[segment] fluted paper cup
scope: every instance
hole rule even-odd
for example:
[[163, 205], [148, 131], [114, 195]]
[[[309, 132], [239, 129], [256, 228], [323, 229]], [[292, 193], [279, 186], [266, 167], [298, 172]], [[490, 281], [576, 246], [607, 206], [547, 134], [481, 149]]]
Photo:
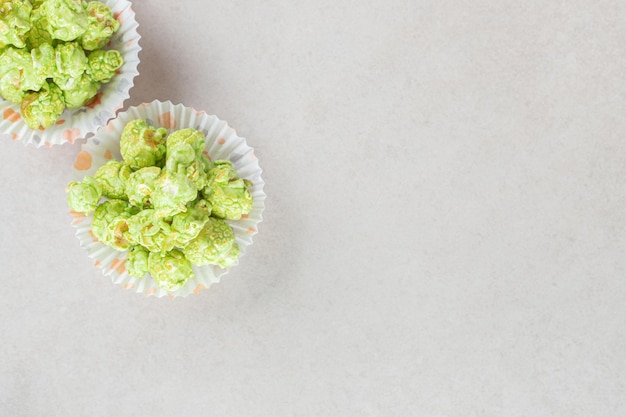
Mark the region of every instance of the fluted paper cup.
[[71, 143], [78, 139], [91, 137], [99, 127], [105, 125], [107, 121], [114, 117], [117, 111], [123, 108], [124, 101], [130, 97], [129, 92], [134, 84], [134, 78], [138, 75], [139, 53], [141, 49], [139, 44], [140, 36], [137, 31], [138, 25], [130, 2], [126, 0], [102, 0], [100, 1], [110, 7], [120, 24], [119, 30], [114, 34], [109, 43], [104, 49], [114, 49], [119, 51], [123, 57], [124, 63], [110, 82], [102, 85], [100, 90], [94, 98], [85, 106], [75, 109], [66, 109], [56, 124], [45, 129], [32, 129], [27, 126], [20, 114], [20, 106], [0, 97], [0, 140], [11, 140], [20, 141], [37, 147]]
[[[236, 221], [226, 221], [232, 226], [241, 257], [252, 243], [252, 237], [258, 232], [258, 226], [261, 221], [266, 196], [263, 190], [264, 182], [261, 176], [262, 171], [253, 149], [225, 122], [212, 115], [179, 104], [175, 105], [170, 102], [154, 101], [134, 107], [120, 113], [105, 126], [99, 129], [94, 137], [84, 144], [74, 163], [73, 181], [80, 181], [87, 175], [93, 175], [97, 169], [111, 159], [122, 160], [120, 152], [120, 138], [123, 128], [129, 121], [137, 119], [146, 119], [151, 126], [167, 128], [169, 133], [184, 128], [194, 128], [204, 133], [206, 137], [205, 152], [211, 160], [229, 160], [240, 177], [249, 180], [252, 184], [249, 189], [254, 200], [252, 208], [249, 214]], [[127, 252], [121, 252], [99, 242], [91, 232], [92, 216], [71, 212], [77, 237], [96, 267], [101, 269], [105, 276], [110, 276], [113, 282], [120, 285], [124, 288], [148, 295], [176, 297], [197, 293], [215, 283], [230, 270], [213, 265], [203, 266], [193, 266], [194, 278], [189, 280], [186, 285], [174, 292], [162, 290], [148, 274], [139, 279], [129, 275], [126, 270], [125, 265]]]

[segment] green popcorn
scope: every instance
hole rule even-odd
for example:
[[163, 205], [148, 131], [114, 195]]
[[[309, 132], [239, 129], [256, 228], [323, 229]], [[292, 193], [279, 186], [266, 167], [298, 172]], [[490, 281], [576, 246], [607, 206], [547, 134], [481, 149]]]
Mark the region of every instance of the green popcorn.
[[252, 207], [253, 199], [248, 189], [250, 182], [240, 178], [234, 170], [230, 161], [221, 161], [215, 161], [214, 167], [209, 170], [209, 182], [203, 191], [205, 197], [212, 207], [212, 212], [214, 216], [230, 220], [239, 220], [244, 214], [248, 214]]
[[112, 10], [106, 5], [98, 1], [93, 1], [83, 4], [88, 17], [88, 24], [84, 33], [78, 39], [82, 47], [87, 50], [94, 50], [99, 49], [105, 46], [113, 34], [119, 29], [120, 25], [118, 21], [114, 18]]
[[38, 7], [31, 12], [30, 19], [31, 27], [26, 38], [27, 47], [34, 48], [46, 43], [52, 45], [54, 41], [51, 34], [47, 31], [48, 24], [47, 15], [46, 17]]
[[[185, 168], [196, 160], [196, 152], [190, 144], [183, 143], [175, 146], [166, 145], [166, 162], [165, 167], [172, 172], [177, 172], [181, 169], [184, 170]], [[169, 143], [169, 136], [167, 141]]]
[[192, 240], [182, 249], [185, 256], [192, 264], [200, 266], [212, 264], [217, 265], [223, 268], [227, 268], [236, 263], [239, 255], [239, 248], [235, 241], [234, 233], [231, 227], [223, 220], [210, 217], [208, 222], [197, 237]]
[[21, 113], [26, 123], [31, 129], [46, 128], [53, 125], [59, 118], [63, 112], [65, 107], [63, 93], [55, 84], [51, 83], [45, 82], [40, 91], [27, 94], [21, 104]]
[[172, 216], [178, 213], [186, 211], [186, 204], [197, 197], [198, 191], [192, 181], [188, 179], [184, 173], [172, 172], [163, 169], [160, 176], [156, 182], [156, 187], [151, 198], [152, 205], [159, 217], [163, 217]]
[[97, 94], [101, 84], [97, 82], [93, 82], [87, 75], [83, 74], [78, 80], [79, 81], [73, 83], [70, 87], [63, 90], [65, 103], [67, 108], [72, 109], [81, 107]]
[[93, 215], [92, 226], [92, 233], [99, 241], [118, 250], [123, 251], [129, 249], [134, 242], [130, 237], [128, 219], [137, 212], [127, 202], [117, 199], [112, 199], [104, 202], [97, 207]]
[[54, 82], [63, 90], [72, 88], [74, 84], [79, 83], [81, 78], [87, 67], [87, 58], [82, 48], [76, 42], [60, 43], [55, 48], [56, 70], [52, 77]]
[[[201, 161], [196, 159], [192, 150], [188, 145], [183, 145], [176, 148], [176, 152], [169, 152], [168, 150], [166, 161], [166, 168], [169, 172], [184, 175], [199, 191], [208, 185], [208, 176]], [[191, 162], [181, 162], [189, 160], [190, 158]]]
[[202, 190], [208, 185], [209, 181], [209, 177], [207, 173], [201, 160], [196, 160], [184, 169], [185, 174], [189, 180], [193, 183], [198, 190]]
[[99, 168], [94, 175], [95, 179], [102, 188], [103, 195], [108, 198], [126, 200], [127, 198], [125, 191], [126, 184], [131, 174], [131, 170], [129, 166], [122, 162], [114, 160], [110, 160]]
[[197, 237], [208, 221], [211, 213], [211, 209], [210, 205], [206, 200], [200, 199], [187, 206], [187, 211], [173, 215], [171, 226], [173, 230], [177, 232], [178, 237], [177, 242], [177, 246], [184, 247], [188, 242]]
[[160, 252], [172, 250], [175, 245], [177, 238], [177, 233], [171, 229], [170, 224], [163, 219], [157, 216], [155, 210], [151, 209], [145, 209], [134, 215], [128, 219], [129, 235], [132, 241], [141, 245], [151, 252]]
[[8, 45], [13, 45], [22, 49], [25, 45], [25, 38], [31, 26], [30, 19], [30, 15], [32, 11], [32, 4], [27, 0], [0, 0], [0, 49]]
[[31, 63], [32, 65], [31, 70], [25, 73], [25, 83], [23, 87], [28, 90], [39, 90], [47, 79], [52, 77], [56, 67], [55, 58], [55, 50], [50, 44], [44, 43], [36, 48], [31, 49]]
[[170, 134], [167, 139], [167, 143], [168, 149], [182, 144], [187, 144], [191, 145], [198, 156], [199, 156], [204, 152], [205, 148], [205, 136], [203, 132], [193, 128], [184, 128], [175, 131]]
[[209, 170], [214, 167], [214, 163], [210, 160], [206, 154], [202, 153], [198, 159], [206, 173], [208, 174]]
[[[195, 183], [199, 190], [202, 190], [206, 188], [209, 182], [209, 172], [215, 165], [203, 152], [197, 160], [197, 165], [195, 164], [190, 165], [187, 169], [187, 174], [190, 179]], [[202, 169], [203, 173], [195, 172], [196, 169]]]
[[121, 135], [120, 144], [120, 148], [123, 159], [131, 168], [136, 169], [144, 167], [153, 166], [161, 163], [165, 155], [165, 144], [163, 140], [167, 133], [166, 128], [156, 128], [149, 126], [145, 120], [141, 119], [137, 119], [128, 123], [124, 128]]
[[54, 53], [51, 46], [44, 44], [39, 48], [33, 49], [30, 53], [25, 49], [18, 49], [11, 46], [6, 48], [0, 56], [0, 93], [7, 99], [15, 103], [21, 103], [25, 95], [29, 91], [39, 91], [52, 72], [54, 67]]
[[173, 292], [183, 287], [189, 279], [192, 279], [194, 275], [191, 263], [185, 257], [179, 250], [173, 250], [169, 252], [150, 252], [148, 259], [149, 272], [159, 287], [167, 291]]
[[156, 181], [161, 173], [161, 168], [154, 166], [145, 167], [131, 173], [125, 186], [125, 192], [131, 204], [138, 207], [142, 208], [149, 203], [149, 201], [156, 187]]
[[195, 129], [189, 128], [185, 128], [174, 132], [168, 136], [166, 143], [166, 169], [171, 172], [184, 173], [189, 180], [193, 182], [196, 188], [201, 189], [207, 185], [208, 179], [204, 167], [204, 161], [201, 159], [206, 157], [203, 153], [205, 146], [205, 138], [203, 133]]
[[98, 50], [90, 53], [88, 57], [86, 73], [92, 81], [108, 83], [116, 74], [116, 72], [123, 64], [123, 59], [121, 54], [116, 50]]
[[47, 22], [46, 30], [51, 34], [53, 38], [67, 42], [75, 40], [85, 32], [89, 23], [87, 13], [84, 8], [82, 0], [47, 0], [40, 5], [38, 10], [46, 16]]
[[149, 253], [146, 249], [138, 245], [130, 247], [127, 255], [125, 267], [129, 275], [138, 278], [143, 278], [148, 271], [148, 261]]
[[102, 195], [102, 189], [100, 185], [93, 177], [87, 176], [80, 182], [70, 182], [67, 186], [66, 190], [67, 194], [67, 202], [72, 211], [88, 214], [96, 209]]
[[[182, 147], [191, 147], [191, 149], [194, 154], [194, 159], [201, 156], [205, 148], [205, 137], [202, 132], [192, 128], [184, 128], [186, 129], [181, 129], [174, 132], [169, 135], [166, 142], [167, 147], [168, 159], [171, 154], [175, 153], [177, 148]], [[192, 163], [193, 159], [189, 160], [181, 160], [181, 163], [186, 164]]]
[[18, 49], [11, 46], [5, 49], [0, 56], [0, 94], [6, 99], [14, 103], [19, 103], [23, 100], [26, 90], [23, 86], [25, 79], [25, 73], [31, 71], [32, 65], [32, 59], [30, 54], [24, 49]]

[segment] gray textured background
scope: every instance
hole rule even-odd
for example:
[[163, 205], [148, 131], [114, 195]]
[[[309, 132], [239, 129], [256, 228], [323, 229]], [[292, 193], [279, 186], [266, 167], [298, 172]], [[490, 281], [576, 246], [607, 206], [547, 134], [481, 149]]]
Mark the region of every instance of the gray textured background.
[[0, 416], [269, 416], [439, 416], [444, 417], [520, 416], [626, 416], [626, 256], [626, 3], [617, 0], [527, 1], [366, 0], [268, 1], [138, 0], [134, 6], [143, 36], [140, 73], [127, 105], [161, 98], [208, 111], [229, 122], [256, 149], [267, 185], [265, 220], [241, 264], [216, 285], [196, 296], [175, 300], [147, 298], [115, 286], [95, 269], [73, 235], [63, 191], [80, 144], [37, 149], [8, 141], [0, 142], [0, 246]]

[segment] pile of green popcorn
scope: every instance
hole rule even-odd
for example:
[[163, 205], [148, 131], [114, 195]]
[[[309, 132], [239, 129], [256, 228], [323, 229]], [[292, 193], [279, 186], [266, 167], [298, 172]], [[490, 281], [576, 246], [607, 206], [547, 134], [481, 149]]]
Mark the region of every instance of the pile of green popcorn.
[[145, 119], [137, 119], [125, 124], [120, 140], [120, 149], [123, 162], [112, 159], [99, 168], [93, 176], [86, 176], [81, 182], [70, 182], [67, 187], [67, 199], [71, 210], [86, 214], [93, 213], [92, 233], [99, 241], [120, 251], [127, 251], [126, 269], [130, 275], [141, 279], [148, 272], [159, 286], [166, 291], [176, 291], [193, 277], [192, 265], [217, 265], [226, 269], [238, 260], [239, 252], [232, 227], [224, 220], [238, 220], [251, 211], [253, 199], [249, 190], [250, 182], [239, 177], [228, 160], [210, 160], [205, 154], [205, 137], [203, 132], [190, 128], [177, 130], [168, 135], [167, 129], [151, 127]]
[[60, 117], [64, 110], [81, 107], [96, 95], [102, 83], [108, 83], [124, 62], [119, 51], [102, 49], [120, 26], [109, 7], [98, 1], [72, 0], [0, 0], [0, 94], [7, 100], [20, 105], [23, 119], [30, 128], [34, 129], [51, 127]]

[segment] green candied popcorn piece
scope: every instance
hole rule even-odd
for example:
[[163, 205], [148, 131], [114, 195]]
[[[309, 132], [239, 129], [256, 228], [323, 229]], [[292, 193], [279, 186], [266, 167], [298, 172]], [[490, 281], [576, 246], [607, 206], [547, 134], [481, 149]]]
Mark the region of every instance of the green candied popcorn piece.
[[19, 48], [25, 47], [25, 38], [31, 26], [30, 19], [30, 15], [32, 11], [32, 4], [27, 0], [0, 0], [0, 49], [8, 45], [13, 45]]
[[31, 27], [26, 38], [26, 43], [29, 48], [34, 48], [46, 43], [52, 45], [54, 41], [51, 34], [47, 31], [48, 23], [47, 18], [38, 7], [31, 12], [30, 19]]
[[159, 217], [173, 216], [178, 213], [186, 211], [186, 204], [196, 199], [198, 191], [193, 182], [188, 179], [184, 173], [172, 172], [163, 169], [160, 176], [156, 182], [156, 187], [151, 198], [152, 205]]
[[[190, 181], [191, 181], [199, 191], [208, 185], [208, 176], [201, 161], [197, 159], [193, 159], [188, 163], [181, 163], [181, 161], [187, 159], [189, 155], [182, 156], [182, 152], [172, 153], [168, 151], [167, 154], [166, 165], [166, 169], [170, 172], [183, 175]], [[184, 148], [186, 153], [191, 152], [189, 147], [184, 146], [176, 149], [180, 151]]]
[[32, 66], [32, 59], [29, 53], [23, 49], [18, 49], [11, 46], [5, 49], [0, 56], [0, 94], [6, 99], [14, 103], [20, 103], [23, 99], [26, 91], [23, 87], [25, 74]]
[[156, 216], [155, 210], [151, 209], [145, 209], [134, 215], [128, 219], [129, 235], [133, 242], [140, 244], [148, 250], [153, 252], [170, 251], [175, 245], [177, 237], [176, 232], [172, 231], [170, 224], [162, 218]]
[[186, 167], [184, 172], [187, 177], [195, 186], [198, 190], [202, 190], [207, 186], [209, 181], [209, 177], [207, 173], [204, 168], [202, 161], [196, 160]]
[[34, 11], [35, 10], [42, 4], [47, 0], [30, 0], [31, 3]]
[[214, 166], [209, 171], [209, 178], [207, 187], [204, 188], [203, 193], [205, 197], [212, 206], [212, 212], [214, 216], [230, 220], [239, 220], [245, 214], [249, 213], [252, 207], [253, 199], [248, 189], [250, 182], [240, 178], [234, 170], [230, 161], [216, 160]]
[[52, 77], [56, 67], [55, 58], [55, 50], [50, 44], [44, 43], [36, 48], [31, 49], [31, 61], [32, 66], [30, 71], [25, 72], [25, 81], [24, 88], [28, 90], [39, 90], [47, 78], [51, 78]]
[[63, 113], [65, 106], [62, 92], [55, 84], [51, 83], [45, 82], [41, 90], [27, 94], [21, 104], [21, 113], [26, 123], [31, 129], [46, 128], [53, 125]]
[[131, 174], [131, 170], [129, 166], [122, 162], [114, 160], [109, 160], [97, 170], [94, 176], [95, 179], [102, 188], [102, 192], [105, 197], [112, 199], [117, 199], [126, 200], [125, 186]]
[[142, 208], [149, 203], [149, 201], [156, 187], [156, 181], [161, 173], [161, 168], [154, 166], [142, 168], [136, 171], [132, 172], [125, 186], [125, 192], [131, 204], [138, 207]]
[[[189, 167], [187, 169], [188, 176], [192, 179], [197, 186], [199, 190], [204, 190], [207, 186], [209, 182], [209, 174], [210, 170], [214, 167], [214, 163], [208, 158], [208, 156], [203, 152], [197, 160], [198, 163], [197, 166], [193, 164]], [[202, 169], [204, 174], [200, 173], [191, 172], [192, 169]]]
[[[166, 161], [165, 166], [169, 171], [176, 172], [187, 169], [185, 168], [196, 160], [196, 155], [195, 151], [191, 145], [185, 143], [181, 143], [174, 146], [166, 145]], [[168, 140], [166, 143], [170, 141], [168, 136]]]
[[[184, 159], [180, 160], [180, 163], [187, 165], [192, 162], [196, 158], [198, 158], [202, 155], [205, 148], [205, 136], [201, 131], [191, 128], [184, 128], [186, 129], [181, 129], [174, 132], [169, 135], [166, 142], [168, 157], [172, 154], [176, 153], [177, 148], [185, 148], [189, 147], [194, 155], [193, 159]], [[189, 158], [187, 155], [188, 151], [184, 151], [182, 156]]]
[[102, 243], [112, 247], [117, 250], [123, 251], [128, 249], [134, 243], [130, 237], [128, 230], [129, 229], [128, 220], [136, 211], [124, 201], [117, 199], [112, 199], [104, 202], [97, 207], [93, 215], [92, 226], [92, 233]]
[[183, 248], [188, 242], [197, 237], [208, 221], [211, 213], [211, 209], [210, 204], [205, 200], [201, 199], [195, 201], [188, 206], [187, 211], [173, 215], [171, 226], [174, 231], [176, 231], [178, 236], [176, 245]]
[[202, 190], [206, 188], [209, 182], [209, 171], [214, 167], [213, 163], [203, 152], [198, 159], [191, 165], [186, 170], [188, 178], [192, 180], [199, 190]]
[[102, 188], [93, 177], [87, 176], [80, 182], [70, 182], [66, 188], [68, 204], [72, 211], [88, 214], [96, 209], [102, 195]]
[[204, 167], [204, 162], [201, 158], [206, 158], [203, 153], [205, 146], [205, 137], [203, 133], [193, 128], [186, 128], [174, 132], [168, 136], [166, 143], [166, 169], [171, 172], [184, 173], [189, 180], [193, 182], [197, 189], [202, 189], [207, 185], [208, 179]]
[[89, 77], [84, 74], [77, 80], [79, 81], [73, 83], [70, 87], [63, 90], [64, 97], [67, 108], [72, 109], [81, 107], [97, 94], [101, 84], [97, 82], [93, 82]]
[[98, 50], [90, 53], [88, 57], [86, 73], [93, 81], [108, 83], [116, 73], [116, 72], [123, 64], [123, 58], [119, 51], [115, 50]]
[[81, 47], [75, 42], [69, 42], [56, 45], [55, 50], [56, 70], [52, 77], [54, 82], [63, 90], [72, 88], [74, 84], [78, 83], [87, 66], [87, 58]]
[[185, 256], [192, 264], [200, 266], [212, 264], [217, 265], [223, 268], [227, 268], [236, 263], [239, 255], [239, 248], [235, 241], [234, 233], [231, 227], [223, 220], [210, 217], [208, 222], [197, 237], [192, 240], [182, 249]]
[[159, 287], [167, 291], [173, 292], [183, 287], [189, 279], [192, 279], [194, 275], [191, 263], [184, 257], [183, 253], [177, 250], [173, 250], [168, 252], [150, 252], [148, 259], [149, 272]]
[[67, 42], [75, 40], [84, 33], [88, 25], [88, 17], [81, 0], [47, 0], [40, 5], [38, 10], [40, 10], [42, 14], [46, 16], [47, 22], [46, 30], [51, 34], [53, 38]]
[[211, 161], [207, 155], [203, 153], [200, 157], [199, 160], [201, 163], [206, 173], [208, 174], [209, 170], [214, 167], [214, 163]]
[[112, 10], [106, 5], [98, 1], [93, 1], [83, 4], [88, 17], [88, 24], [86, 30], [78, 39], [82, 47], [87, 50], [94, 50], [99, 49], [105, 46], [111, 37], [120, 27], [120, 23], [114, 18]]
[[25, 49], [18, 49], [11, 46], [6, 48], [2, 53], [0, 57], [0, 93], [9, 100], [15, 103], [20, 103], [28, 91], [39, 91], [48, 77], [52, 74], [54, 67], [54, 52], [50, 45], [44, 44], [39, 48], [33, 49], [30, 53]]
[[131, 246], [128, 252], [125, 265], [128, 273], [130, 275], [137, 278], [143, 278], [148, 272], [148, 259], [149, 253], [146, 249], [139, 245], [134, 245], [136, 246]]
[[123, 159], [133, 169], [157, 165], [162, 162], [165, 155], [165, 144], [163, 140], [167, 133], [166, 128], [155, 128], [148, 125], [145, 119], [136, 119], [126, 124], [122, 132], [120, 142], [120, 148]]

